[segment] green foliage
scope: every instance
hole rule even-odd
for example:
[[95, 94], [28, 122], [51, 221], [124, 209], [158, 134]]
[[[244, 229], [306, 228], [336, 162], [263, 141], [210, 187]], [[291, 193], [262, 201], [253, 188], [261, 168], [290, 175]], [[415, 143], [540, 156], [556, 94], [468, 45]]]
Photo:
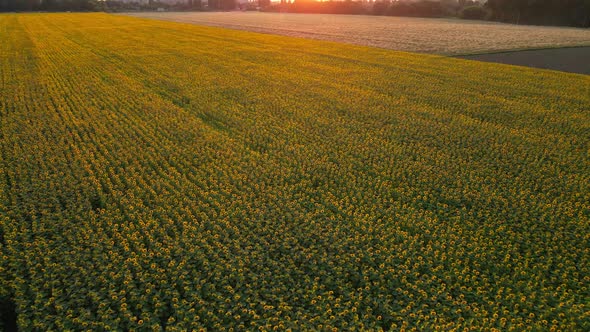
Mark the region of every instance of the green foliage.
[[493, 11], [493, 18], [496, 20], [519, 24], [567, 25], [590, 28], [590, 1], [586, 0], [570, 0], [566, 1], [546, 0], [488, 0], [485, 5]]
[[209, 8], [213, 9], [222, 10], [232, 10], [236, 8], [237, 1], [233, 0], [209, 0], [208, 3]]
[[0, 123], [1, 127], [0, 208], [3, 235], [1, 279], [16, 307], [20, 331], [113, 330], [358, 330], [403, 329], [428, 330], [589, 330], [590, 237], [589, 77], [324, 42], [101, 14], [38, 14], [34, 15], [0, 15]]
[[470, 6], [462, 9], [461, 12], [460, 17], [464, 19], [481, 20], [485, 19], [488, 15], [488, 11], [484, 8], [480, 6]]
[[391, 1], [375, 1], [372, 8], [372, 12], [370, 12], [374, 15], [386, 15], [391, 5]]
[[99, 9], [101, 2], [93, 0], [0, 0], [0, 12], [21, 11], [93, 11]]

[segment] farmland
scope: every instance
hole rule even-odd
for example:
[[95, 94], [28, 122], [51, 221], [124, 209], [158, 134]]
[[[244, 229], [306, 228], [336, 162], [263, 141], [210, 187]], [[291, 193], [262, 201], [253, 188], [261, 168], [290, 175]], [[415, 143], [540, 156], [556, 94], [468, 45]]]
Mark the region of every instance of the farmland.
[[483, 61], [487, 61], [501, 63], [524, 66], [555, 70], [590, 75], [590, 47], [570, 47], [568, 48], [554, 48], [535, 50], [524, 50], [520, 51], [480, 54], [461, 56], [460, 58]]
[[132, 331], [237, 330], [448, 330], [469, 327], [478, 330], [590, 330], [590, 76], [585, 76], [320, 41], [103, 14], [0, 14], [0, 301], [13, 305], [19, 330], [128, 330]]
[[452, 19], [437, 19], [351, 15], [313, 14], [286, 14], [251, 12], [219, 12], [167, 13], [145, 12], [143, 13], [128, 13], [128, 15], [187, 23], [222, 27], [289, 36], [341, 42], [403, 51], [452, 55], [523, 49], [574, 46], [590, 46], [590, 33], [588, 29], [524, 26], [477, 21], [471, 21]]

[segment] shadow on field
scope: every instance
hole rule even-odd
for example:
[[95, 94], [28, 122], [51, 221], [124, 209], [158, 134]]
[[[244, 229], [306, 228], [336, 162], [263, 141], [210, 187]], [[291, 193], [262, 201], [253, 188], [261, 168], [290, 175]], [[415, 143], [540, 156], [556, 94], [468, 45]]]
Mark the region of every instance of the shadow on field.
[[17, 324], [16, 306], [13, 300], [3, 297], [0, 300], [0, 330], [7, 332], [13, 332], [18, 331]]
[[514, 51], [498, 53], [459, 56], [456, 58], [489, 62], [493, 62], [507, 64], [554, 70], [581, 74], [590, 75], [590, 47], [572, 47], [568, 48], [544, 49], [534, 50]]

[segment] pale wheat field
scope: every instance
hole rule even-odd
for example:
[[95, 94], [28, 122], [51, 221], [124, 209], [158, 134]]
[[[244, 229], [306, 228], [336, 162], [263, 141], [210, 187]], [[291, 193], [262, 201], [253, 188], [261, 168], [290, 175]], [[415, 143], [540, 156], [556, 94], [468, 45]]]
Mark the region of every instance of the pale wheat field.
[[557, 27], [521, 26], [508, 24], [450, 19], [437, 19], [351, 15], [270, 13], [250, 12], [188, 12], [166, 13], [146, 12], [144, 13], [132, 13], [128, 15], [202, 25], [215, 26], [273, 34], [342, 42], [404, 51], [452, 55], [523, 49], [574, 46], [590, 46], [590, 30]]

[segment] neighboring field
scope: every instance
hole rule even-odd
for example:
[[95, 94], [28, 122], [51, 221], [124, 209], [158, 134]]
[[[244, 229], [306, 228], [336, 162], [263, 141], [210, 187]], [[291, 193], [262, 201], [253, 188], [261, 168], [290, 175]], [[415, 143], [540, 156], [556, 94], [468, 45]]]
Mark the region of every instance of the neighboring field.
[[243, 30], [350, 43], [404, 51], [432, 53], [448, 55], [489, 52], [493, 51], [549, 47], [590, 45], [590, 29], [527, 26], [523, 26], [477, 21], [372, 16], [316, 14], [285, 14], [252, 12], [166, 13], [144, 12], [146, 13], [129, 13], [128, 15], [204, 25], [217, 26]]
[[413, 328], [421, 331], [460, 328], [511, 330], [590, 330], [590, 77], [349, 45], [102, 14], [41, 14], [33, 15], [0, 15], [0, 116], [1, 140], [0, 197], [0, 299], [6, 310], [14, 302], [20, 330], [153, 330], [179, 331], [204, 328], [211, 330], [367, 330]]
[[461, 56], [462, 58], [481, 61], [485, 61], [509, 64], [570, 72], [590, 75], [590, 47], [572, 47], [570, 48], [544, 49], [538, 50], [529, 50], [513, 52], [507, 52]]

